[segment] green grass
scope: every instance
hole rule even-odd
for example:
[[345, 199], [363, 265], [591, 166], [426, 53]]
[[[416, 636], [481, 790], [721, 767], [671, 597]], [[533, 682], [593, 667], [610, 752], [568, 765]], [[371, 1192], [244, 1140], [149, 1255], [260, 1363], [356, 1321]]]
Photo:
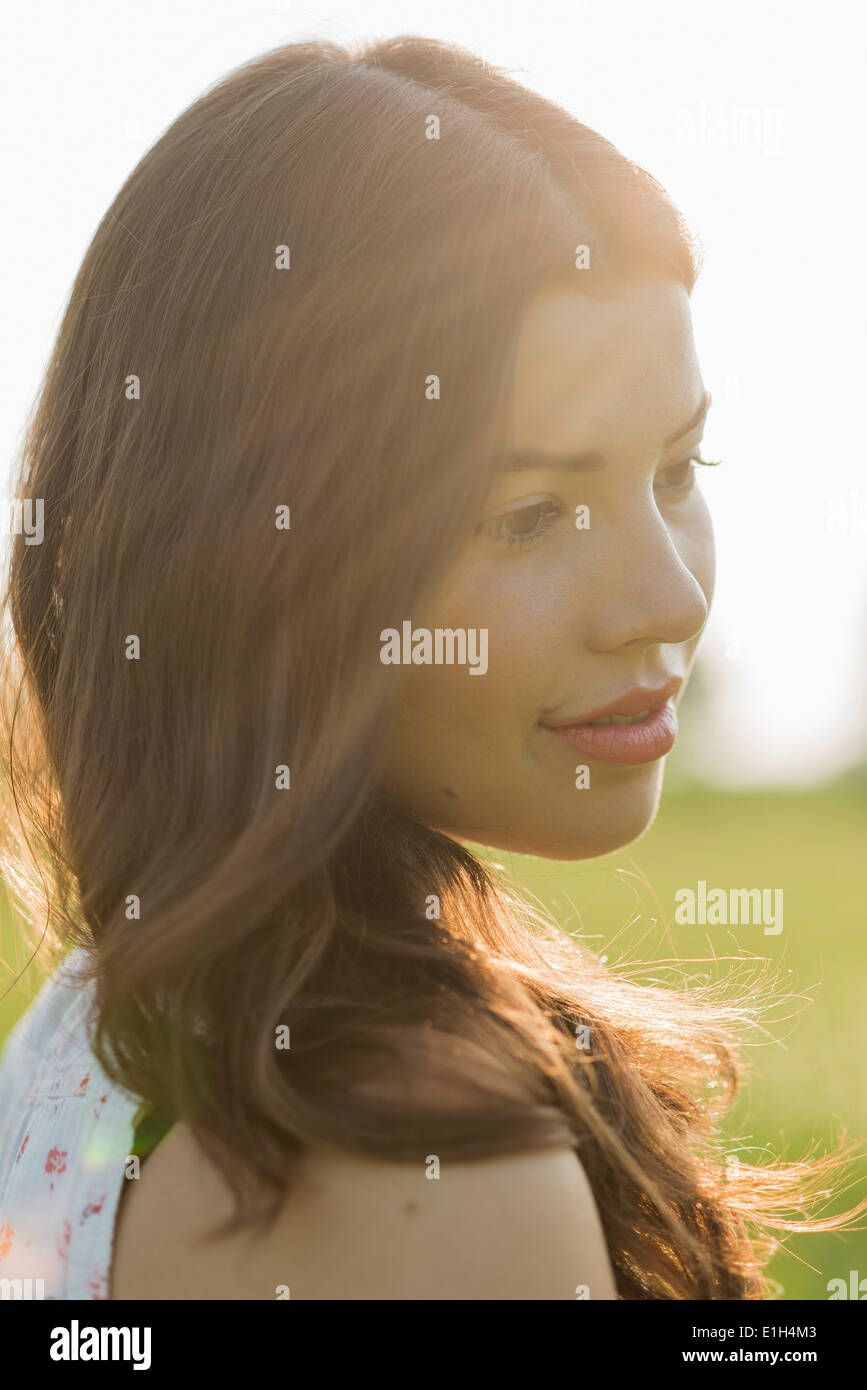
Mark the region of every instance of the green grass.
[[[727, 1126], [732, 1152], [767, 1147], [794, 1160], [815, 1145], [826, 1149], [845, 1126], [851, 1139], [861, 1141], [867, 1133], [867, 1028], [863, 1003], [867, 981], [864, 850], [867, 839], [867, 786], [855, 778], [815, 793], [728, 794], [696, 788], [667, 791], [657, 823], [639, 842], [618, 854], [581, 865], [497, 855], [517, 878], [553, 909], [560, 922], [614, 961], [622, 954], [631, 959], [723, 957], [745, 951], [765, 957], [782, 968], [787, 988], [814, 1001], [805, 1007], [803, 998], [774, 1029], [776, 1040], [746, 1050], [751, 1076]], [[770, 1267], [785, 1299], [825, 1300], [829, 1278], [848, 1278], [850, 1269], [867, 1278], [867, 1231], [841, 1236], [795, 1236]], [[675, 890], [695, 886], [700, 878], [712, 886], [783, 888], [785, 896], [785, 926], [780, 936], [765, 935], [760, 927], [693, 927], [674, 924]], [[40, 978], [33, 968], [0, 1004], [0, 1040], [32, 996]], [[9, 923], [0, 921], [3, 959], [20, 967], [26, 958], [22, 945], [12, 941]], [[867, 1172], [862, 1160], [849, 1204], [867, 1193]]]
[[[867, 796], [857, 779], [818, 792], [793, 794], [727, 794], [695, 788], [664, 797], [658, 820], [642, 839], [624, 851], [589, 863], [563, 863], [499, 854], [495, 859], [553, 910], [558, 920], [614, 963], [620, 955], [631, 960], [719, 958], [746, 952], [766, 958], [782, 970], [781, 987], [802, 997], [779, 1011], [768, 1043], [744, 1050], [750, 1076], [725, 1128], [733, 1151], [749, 1162], [757, 1157], [745, 1150], [766, 1148], [793, 1161], [813, 1148], [828, 1149], [844, 1128], [851, 1141], [863, 1141], [867, 1132], [867, 1028], [864, 1005], [867, 966], [864, 861], [867, 842]], [[853, 1268], [867, 1278], [867, 1230], [839, 1235], [792, 1236], [769, 1268], [785, 1299], [826, 1299], [828, 1279], [845, 1278]], [[676, 889], [696, 886], [700, 878], [710, 887], [784, 889], [784, 925], [780, 935], [765, 935], [761, 926], [687, 926], [674, 923]], [[867, 1194], [867, 1166], [862, 1158], [851, 1171], [858, 1184], [826, 1212], [845, 1209]]]

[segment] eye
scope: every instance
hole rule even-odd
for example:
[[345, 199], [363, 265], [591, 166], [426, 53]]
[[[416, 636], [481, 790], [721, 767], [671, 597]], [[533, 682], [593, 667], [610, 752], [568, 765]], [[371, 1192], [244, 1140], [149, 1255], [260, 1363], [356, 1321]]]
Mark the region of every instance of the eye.
[[477, 533], [481, 532], [495, 544], [509, 546], [524, 546], [539, 542], [563, 513], [560, 504], [549, 499], [542, 499], [482, 521], [477, 528]]
[[657, 490], [667, 491], [682, 494], [688, 493], [694, 487], [697, 467], [718, 467], [722, 460], [706, 460], [698, 456], [693, 456], [668, 467], [660, 472], [654, 485]]

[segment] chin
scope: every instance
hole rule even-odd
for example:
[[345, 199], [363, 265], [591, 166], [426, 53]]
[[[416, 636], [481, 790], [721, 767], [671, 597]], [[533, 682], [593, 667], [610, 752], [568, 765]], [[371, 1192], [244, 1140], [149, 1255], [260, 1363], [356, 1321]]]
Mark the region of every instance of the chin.
[[562, 808], [562, 815], [553, 817], [551, 804], [545, 807], [546, 814], [536, 822], [526, 815], [523, 825], [493, 826], [470, 837], [476, 842], [491, 848], [560, 861], [588, 860], [616, 852], [636, 842], [650, 829], [656, 817], [662, 788], [662, 767], [649, 776], [646, 768], [604, 789], [600, 786], [592, 804], [586, 804], [579, 819], [573, 802]]
[[589, 831], [572, 840], [561, 841], [559, 845], [551, 845], [547, 848], [541, 844], [535, 849], [526, 849], [524, 853], [566, 861], [590, 860], [620, 851], [642, 838], [652, 825], [654, 817], [650, 815], [635, 819], [618, 827], [612, 827], [604, 833]]
[[521, 828], [507, 829], [499, 827], [488, 830], [480, 829], [474, 836], [459, 835], [447, 828], [441, 828], [440, 832], [467, 845], [474, 843], [496, 850], [561, 861], [573, 861], [594, 859], [620, 850], [640, 839], [653, 823], [656, 814], [652, 811], [621, 818], [618, 824], [602, 826], [584, 824], [580, 827]]

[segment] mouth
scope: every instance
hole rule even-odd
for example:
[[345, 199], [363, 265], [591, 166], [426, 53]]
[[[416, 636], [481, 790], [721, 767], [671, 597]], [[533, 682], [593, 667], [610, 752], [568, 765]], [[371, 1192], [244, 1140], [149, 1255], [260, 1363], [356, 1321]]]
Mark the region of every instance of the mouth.
[[670, 752], [675, 743], [678, 727], [674, 697], [683, 682], [681, 678], [671, 678], [664, 686], [654, 690], [638, 686], [609, 704], [575, 718], [543, 722], [541, 726], [559, 740], [589, 759], [621, 765], [635, 765], [655, 761]]

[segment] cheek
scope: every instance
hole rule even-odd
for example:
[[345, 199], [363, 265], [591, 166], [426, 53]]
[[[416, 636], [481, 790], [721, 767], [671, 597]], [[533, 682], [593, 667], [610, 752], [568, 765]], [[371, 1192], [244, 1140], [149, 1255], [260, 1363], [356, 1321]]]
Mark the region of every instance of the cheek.
[[401, 668], [397, 720], [397, 761], [409, 759], [417, 765], [420, 758], [449, 776], [479, 768], [494, 757], [497, 764], [518, 759], [550, 694], [549, 685], [556, 654], [568, 650], [567, 624], [575, 618], [566, 599], [568, 591], [541, 558], [524, 556], [511, 563], [489, 566], [466, 566], [457, 574], [439, 599], [422, 610], [413, 625], [433, 631], [437, 628], [487, 629], [488, 667], [484, 674], [471, 676], [466, 666], [431, 665]]
[[456, 578], [447, 603], [425, 620], [426, 624], [484, 628], [488, 635], [488, 672], [483, 676], [468, 679], [457, 670], [440, 668], [435, 674], [443, 679], [438, 690], [452, 692], [456, 708], [469, 717], [511, 717], [517, 729], [531, 727], [546, 699], [547, 687], [557, 656], [575, 645], [575, 581], [566, 556], [558, 565], [552, 548], [541, 546], [537, 553], [512, 557], [498, 563], [466, 566]]

